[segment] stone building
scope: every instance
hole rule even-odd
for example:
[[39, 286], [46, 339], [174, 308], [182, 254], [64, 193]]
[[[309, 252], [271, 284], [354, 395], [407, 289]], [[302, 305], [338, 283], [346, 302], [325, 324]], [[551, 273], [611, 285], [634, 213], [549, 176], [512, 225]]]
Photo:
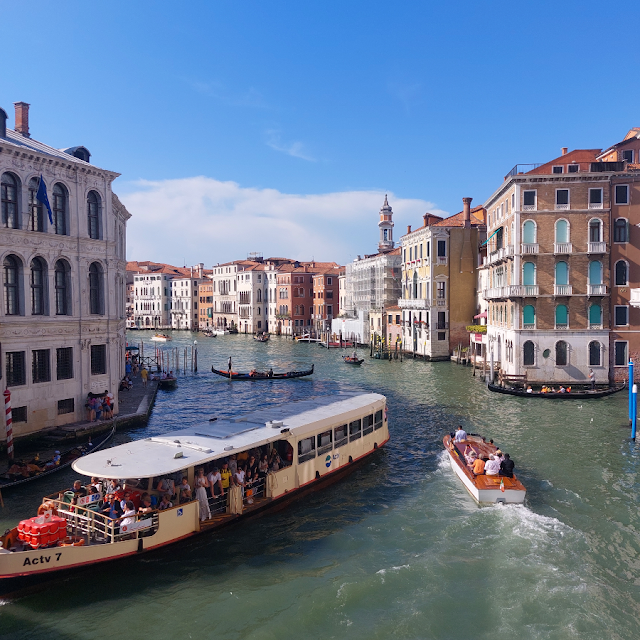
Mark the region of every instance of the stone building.
[[[130, 215], [112, 191], [112, 183], [120, 174], [92, 165], [90, 151], [82, 145], [59, 150], [31, 138], [29, 128], [29, 104], [15, 102], [15, 129], [6, 128], [7, 114], [0, 108], [0, 194], [1, 208], [0, 259], [4, 268], [0, 310], [0, 350], [2, 385], [11, 391], [14, 436], [19, 436], [84, 419], [86, 396], [90, 392], [116, 391], [124, 372], [125, 348], [125, 279], [126, 225]], [[36, 198], [41, 176], [46, 186], [51, 212]]]
[[203, 264], [200, 264], [196, 270], [192, 268], [189, 276], [174, 276], [170, 281], [170, 293], [171, 301], [170, 305], [171, 327], [174, 329], [194, 331], [198, 331], [199, 325], [198, 305], [199, 299], [199, 287], [204, 277], [203, 270]]

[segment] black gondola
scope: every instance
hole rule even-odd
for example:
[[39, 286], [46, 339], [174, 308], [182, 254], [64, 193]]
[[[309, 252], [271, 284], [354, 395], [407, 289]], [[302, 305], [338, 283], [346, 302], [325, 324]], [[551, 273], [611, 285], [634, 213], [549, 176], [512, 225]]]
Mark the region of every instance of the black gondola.
[[343, 356], [343, 361], [348, 364], [355, 365], [361, 365], [364, 361], [364, 359], [354, 358], [351, 356]]
[[313, 364], [309, 370], [301, 371], [294, 371], [283, 373], [276, 373], [268, 372], [240, 373], [217, 370], [212, 366], [211, 370], [214, 374], [233, 380], [259, 380], [282, 379], [288, 379], [304, 377], [313, 374], [314, 370], [314, 366]]
[[76, 446], [61, 455], [59, 463], [56, 465], [53, 458], [41, 463], [35, 459], [23, 464], [31, 464], [39, 466], [45, 471], [36, 472], [28, 477], [19, 477], [17, 473], [10, 475], [6, 473], [0, 477], [0, 489], [2, 490], [39, 479], [61, 470], [69, 467], [74, 461], [82, 456], [100, 450], [112, 438], [116, 430], [115, 423], [111, 430], [105, 436], [95, 443], [88, 442], [87, 444]]
[[524, 389], [519, 389], [490, 384], [488, 386], [489, 390], [493, 392], [522, 397], [531, 398], [556, 399], [565, 400], [579, 399], [583, 400], [600, 398], [614, 394], [625, 388], [624, 382], [621, 386], [591, 391], [574, 391], [561, 393], [559, 392], [549, 392], [543, 393], [539, 391], [528, 392]]
[[268, 342], [270, 338], [270, 334], [258, 334], [253, 336], [253, 340], [264, 343]]

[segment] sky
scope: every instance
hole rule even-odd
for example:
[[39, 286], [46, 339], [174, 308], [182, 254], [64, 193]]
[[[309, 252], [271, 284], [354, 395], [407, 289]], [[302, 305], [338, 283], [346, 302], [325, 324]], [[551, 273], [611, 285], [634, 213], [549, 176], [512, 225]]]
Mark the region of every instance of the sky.
[[129, 259], [167, 262], [178, 266], [243, 259], [249, 253], [345, 263], [362, 254], [376, 252], [378, 213], [387, 192], [394, 214], [396, 240], [427, 211], [445, 216], [460, 212], [462, 196], [472, 196], [474, 207], [489, 198], [515, 163], [547, 162], [560, 154], [560, 148], [604, 148], [622, 139], [631, 126], [640, 126], [638, 73], [640, 50], [627, 26], [639, 18], [640, 4], [624, 0], [614, 3], [584, 1], [458, 2], [299, 1], [83, 2], [8, 2], [0, 1], [3, 26], [0, 42], [0, 102], [13, 128], [13, 101], [29, 101], [31, 137], [59, 148], [84, 144], [91, 152], [94, 165], [122, 173], [112, 186], [131, 213], [127, 237]]

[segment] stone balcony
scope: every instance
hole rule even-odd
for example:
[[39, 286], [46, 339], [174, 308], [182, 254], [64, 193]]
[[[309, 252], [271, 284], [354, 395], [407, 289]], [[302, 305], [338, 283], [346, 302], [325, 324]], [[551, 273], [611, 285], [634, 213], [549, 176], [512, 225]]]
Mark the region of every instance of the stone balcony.
[[572, 254], [572, 243], [567, 242], [565, 243], [554, 243], [554, 254]]
[[602, 284], [588, 284], [588, 295], [593, 296], [607, 296], [607, 289], [606, 285]]
[[527, 254], [539, 254], [539, 247], [538, 243], [521, 243], [521, 253], [526, 255]]
[[588, 242], [588, 253], [591, 254], [606, 253], [607, 247], [606, 242]]
[[572, 285], [554, 285], [554, 296], [572, 296]]
[[430, 300], [424, 299], [398, 299], [398, 306], [403, 309], [416, 309], [425, 310], [429, 309], [430, 305]]

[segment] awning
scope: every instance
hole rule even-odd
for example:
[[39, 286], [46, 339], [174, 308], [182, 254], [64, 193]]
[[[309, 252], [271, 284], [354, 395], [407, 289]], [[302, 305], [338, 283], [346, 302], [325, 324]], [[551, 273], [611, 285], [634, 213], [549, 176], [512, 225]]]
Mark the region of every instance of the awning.
[[486, 311], [484, 312], [474, 316], [474, 319], [485, 318], [487, 318], [487, 313]]

